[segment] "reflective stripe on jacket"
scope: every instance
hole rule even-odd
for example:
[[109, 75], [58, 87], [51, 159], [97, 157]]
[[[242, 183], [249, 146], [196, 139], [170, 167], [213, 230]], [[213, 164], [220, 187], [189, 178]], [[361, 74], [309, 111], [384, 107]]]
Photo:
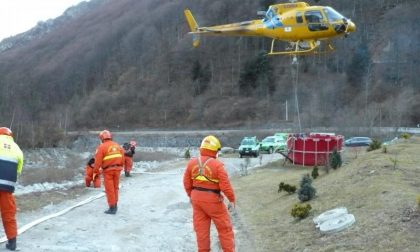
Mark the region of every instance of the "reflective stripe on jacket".
[[[200, 160], [202, 164], [202, 171], [200, 175], [200, 167], [198, 158], [194, 158], [189, 161], [187, 168], [184, 174], [184, 187], [188, 195], [192, 200], [210, 202], [220, 202], [223, 200], [223, 196], [212, 192], [220, 190], [228, 199], [231, 203], [235, 201], [235, 195], [224, 167], [223, 163], [216, 159], [208, 156], [201, 156]], [[194, 188], [200, 188], [200, 190], [194, 190]], [[209, 189], [209, 191], [201, 190], [203, 189]]]
[[214, 158], [209, 157], [211, 158], [209, 158], [203, 162], [202, 163], [201, 159], [197, 158], [197, 165], [192, 168], [191, 173], [192, 173], [191, 176], [193, 180], [204, 181], [211, 182], [216, 184], [219, 183], [219, 180], [215, 178], [213, 178], [213, 174], [212, 169], [206, 164]]
[[17, 175], [20, 174], [23, 166], [23, 154], [21, 150], [18, 145], [14, 142], [12, 137], [3, 135], [0, 135], [0, 191], [14, 192], [17, 179]]
[[97, 174], [99, 173], [99, 170], [102, 166], [102, 169], [119, 169], [123, 167], [124, 165], [124, 151], [119, 144], [114, 142], [110, 140], [105, 140], [102, 144], [98, 146], [95, 156], [95, 160], [94, 173]]

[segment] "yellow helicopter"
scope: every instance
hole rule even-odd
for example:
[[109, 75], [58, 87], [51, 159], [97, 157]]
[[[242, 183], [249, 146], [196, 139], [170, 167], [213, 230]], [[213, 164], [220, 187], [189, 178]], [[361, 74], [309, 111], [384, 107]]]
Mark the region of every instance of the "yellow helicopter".
[[[327, 6], [311, 6], [305, 2], [298, 2], [292, 1], [289, 3], [283, 3], [270, 5], [267, 11], [258, 11], [258, 15], [263, 16], [262, 19], [229, 24], [205, 27], [200, 27], [197, 23], [189, 9], [185, 9], [184, 13], [193, 36], [193, 46], [198, 47], [200, 43], [200, 35], [245, 36], [260, 36], [272, 38], [271, 49], [268, 55], [294, 55], [313, 54], [320, 53], [320, 47], [321, 41], [327, 41], [327, 51], [335, 50], [330, 40], [338, 36], [346, 36], [350, 33], [356, 31], [356, 25], [350, 20], [332, 8]], [[288, 43], [288, 47], [283, 51], [275, 51], [275, 41], [284, 41]]]

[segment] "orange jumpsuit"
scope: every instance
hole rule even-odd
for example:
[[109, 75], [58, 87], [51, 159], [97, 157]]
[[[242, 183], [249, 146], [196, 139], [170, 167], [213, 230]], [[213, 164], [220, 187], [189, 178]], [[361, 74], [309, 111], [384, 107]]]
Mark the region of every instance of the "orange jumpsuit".
[[95, 156], [94, 174], [99, 175], [99, 169], [102, 168], [102, 172], [104, 177], [104, 183], [107, 200], [109, 207], [116, 207], [118, 200], [119, 182], [120, 174], [124, 166], [124, 151], [118, 143], [112, 141], [107, 139], [101, 144], [97, 148]]
[[125, 149], [125, 165], [124, 170], [126, 175], [129, 175], [132, 169], [133, 165], [133, 157], [135, 153], [135, 146], [134, 146], [131, 144], [126, 143], [124, 146], [127, 144], [127, 149]]
[[17, 176], [21, 173], [23, 165], [23, 153], [17, 144], [16, 144], [11, 136], [0, 135], [0, 206], [1, 217], [6, 236], [8, 240], [16, 239], [17, 233], [17, 225], [15, 216], [16, 214], [16, 208], [15, 199], [13, 195], [16, 186]]
[[17, 235], [17, 225], [15, 217], [16, 213], [16, 208], [15, 199], [12, 193], [4, 191], [0, 191], [0, 206], [1, 216], [6, 235], [7, 238], [10, 239], [15, 238]]
[[132, 169], [133, 163], [133, 158], [128, 156], [125, 156], [125, 166], [124, 171], [130, 173]]
[[93, 180], [93, 171], [94, 167], [88, 164], [87, 164], [85, 168], [85, 179], [86, 187], [90, 187], [91, 183], [93, 182], [94, 189], [95, 188], [100, 188], [101, 186], [101, 182], [99, 173]]
[[185, 191], [191, 200], [193, 209], [193, 223], [196, 234], [198, 249], [199, 252], [210, 251], [210, 231], [211, 221], [213, 221], [217, 229], [221, 245], [224, 252], [232, 252], [235, 250], [234, 235], [232, 225], [228, 211], [223, 201], [224, 199], [221, 192], [227, 197], [230, 202], [235, 203], [235, 196], [226, 171], [225, 171], [223, 163], [216, 159], [216, 152], [211, 151], [204, 149], [200, 149], [201, 156], [199, 157], [201, 162], [202, 171], [200, 176], [200, 166], [197, 158], [191, 159], [188, 164], [183, 179]]

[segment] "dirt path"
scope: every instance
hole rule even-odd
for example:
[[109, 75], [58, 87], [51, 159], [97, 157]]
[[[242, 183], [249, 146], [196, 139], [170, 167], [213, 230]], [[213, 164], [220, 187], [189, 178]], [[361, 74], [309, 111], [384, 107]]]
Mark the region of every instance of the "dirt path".
[[[180, 161], [175, 163], [171, 169], [163, 171], [162, 174], [136, 174], [132, 177], [127, 179], [123, 177], [117, 216], [107, 215], [102, 212], [106, 209], [106, 199], [102, 198], [75, 209], [63, 215], [39, 224], [18, 237], [18, 247], [23, 251], [177, 251], [196, 251], [195, 235], [192, 226], [192, 212], [191, 207], [182, 185], [182, 175], [186, 161]], [[18, 225], [21, 226], [46, 215], [60, 211], [90, 196], [96, 195], [102, 191], [92, 189], [90, 193], [77, 200], [72, 200], [56, 205], [45, 207], [41, 210], [18, 215]], [[236, 237], [237, 251], [254, 251], [252, 239], [240, 219], [239, 211], [232, 214]], [[234, 158], [224, 159], [227, 169], [231, 175], [239, 170], [239, 165], [245, 160]], [[280, 158], [276, 155], [267, 155], [262, 159], [251, 159], [250, 167], [269, 162]], [[216, 233], [213, 227], [212, 232], [212, 251], [219, 251]]]

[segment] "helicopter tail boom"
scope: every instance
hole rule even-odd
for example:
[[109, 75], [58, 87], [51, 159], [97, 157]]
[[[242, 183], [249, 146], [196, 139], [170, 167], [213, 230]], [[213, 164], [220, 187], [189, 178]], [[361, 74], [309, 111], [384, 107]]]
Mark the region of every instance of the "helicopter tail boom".
[[[189, 26], [191, 30], [191, 32], [195, 32], [197, 31], [199, 27], [197, 23], [190, 10], [188, 9], [187, 8], [184, 12], [186, 18]], [[198, 47], [200, 43], [200, 35], [198, 34], [193, 34], [193, 45], [194, 47]]]

